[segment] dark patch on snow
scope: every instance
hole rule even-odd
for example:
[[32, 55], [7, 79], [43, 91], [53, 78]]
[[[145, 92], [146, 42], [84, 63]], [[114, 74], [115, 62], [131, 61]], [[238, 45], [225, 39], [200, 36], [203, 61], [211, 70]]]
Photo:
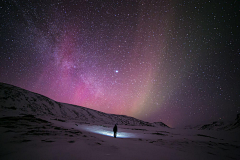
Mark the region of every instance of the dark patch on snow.
[[158, 133], [151, 133], [157, 135], [168, 136], [166, 134]]
[[197, 136], [206, 137], [214, 139], [218, 139], [217, 138], [205, 135], [201, 134], [197, 134]]
[[145, 129], [140, 129], [134, 128], [131, 130], [137, 130], [148, 131]]
[[32, 140], [25, 139], [20, 142], [30, 142]]
[[66, 120], [59, 119], [55, 118], [56, 119], [52, 119], [54, 120], [62, 122], [66, 122]]
[[40, 141], [46, 142], [50, 142], [51, 143], [56, 141], [50, 140], [42, 140]]
[[67, 131], [70, 133], [78, 135], [83, 133], [82, 132], [77, 130], [73, 130], [71, 131]]
[[213, 155], [217, 155], [211, 152], [207, 152], [207, 153]]

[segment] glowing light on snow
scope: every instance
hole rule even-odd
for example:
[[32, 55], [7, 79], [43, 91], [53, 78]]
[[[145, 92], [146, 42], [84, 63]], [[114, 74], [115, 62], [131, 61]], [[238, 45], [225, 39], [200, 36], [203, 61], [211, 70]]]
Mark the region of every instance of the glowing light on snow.
[[[112, 128], [110, 128], [99, 126], [82, 126], [81, 128], [87, 131], [94, 133], [103, 135], [107, 136], [114, 137], [114, 132], [113, 134]], [[121, 132], [117, 132], [117, 138], [135, 138], [136, 136], [136, 135], [132, 133], [125, 132], [119, 131]]]

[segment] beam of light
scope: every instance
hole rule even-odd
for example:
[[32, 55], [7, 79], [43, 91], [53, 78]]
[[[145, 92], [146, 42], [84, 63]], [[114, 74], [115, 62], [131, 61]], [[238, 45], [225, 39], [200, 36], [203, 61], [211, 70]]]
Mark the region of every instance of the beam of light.
[[[114, 137], [114, 132], [113, 134], [112, 128], [105, 127], [99, 126], [80, 126], [80, 128], [86, 131], [94, 133], [103, 135], [107, 136]], [[117, 138], [136, 138], [136, 135], [133, 133], [124, 132], [122, 131], [118, 131], [117, 134]], [[122, 129], [117, 129], [120, 130]]]

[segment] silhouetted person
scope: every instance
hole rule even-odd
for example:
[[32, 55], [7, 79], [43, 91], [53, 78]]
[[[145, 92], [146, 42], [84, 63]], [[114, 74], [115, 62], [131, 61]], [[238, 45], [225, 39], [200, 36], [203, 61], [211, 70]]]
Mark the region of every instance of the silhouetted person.
[[116, 138], [117, 130], [117, 125], [116, 123], [113, 129], [114, 134], [114, 138]]

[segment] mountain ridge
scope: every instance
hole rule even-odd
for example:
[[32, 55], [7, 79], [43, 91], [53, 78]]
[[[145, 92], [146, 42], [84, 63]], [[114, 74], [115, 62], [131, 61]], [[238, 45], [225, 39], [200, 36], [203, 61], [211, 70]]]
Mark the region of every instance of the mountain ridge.
[[145, 126], [150, 126], [154, 127], [158, 126], [170, 128], [162, 122], [156, 122], [152, 123], [137, 119], [136, 118], [124, 115], [110, 114], [84, 107], [71, 104], [63, 103], [55, 101], [43, 95], [26, 90], [16, 86], [4, 83], [0, 83], [0, 109], [2, 110], [2, 114], [8, 112], [19, 114], [23, 114], [28, 115], [28, 114], [38, 116], [48, 116], [52, 118], [59, 119], [68, 119], [75, 120], [87, 123], [115, 124], [116, 122], [120, 125], [129, 125], [136, 126], [134, 125]]
[[229, 130], [240, 129], [240, 114], [237, 114], [237, 116], [234, 121], [229, 122], [219, 121], [214, 121], [211, 123], [206, 124], [202, 125], [198, 125], [192, 126], [191, 125], [185, 126], [185, 129], [189, 129], [206, 130]]

